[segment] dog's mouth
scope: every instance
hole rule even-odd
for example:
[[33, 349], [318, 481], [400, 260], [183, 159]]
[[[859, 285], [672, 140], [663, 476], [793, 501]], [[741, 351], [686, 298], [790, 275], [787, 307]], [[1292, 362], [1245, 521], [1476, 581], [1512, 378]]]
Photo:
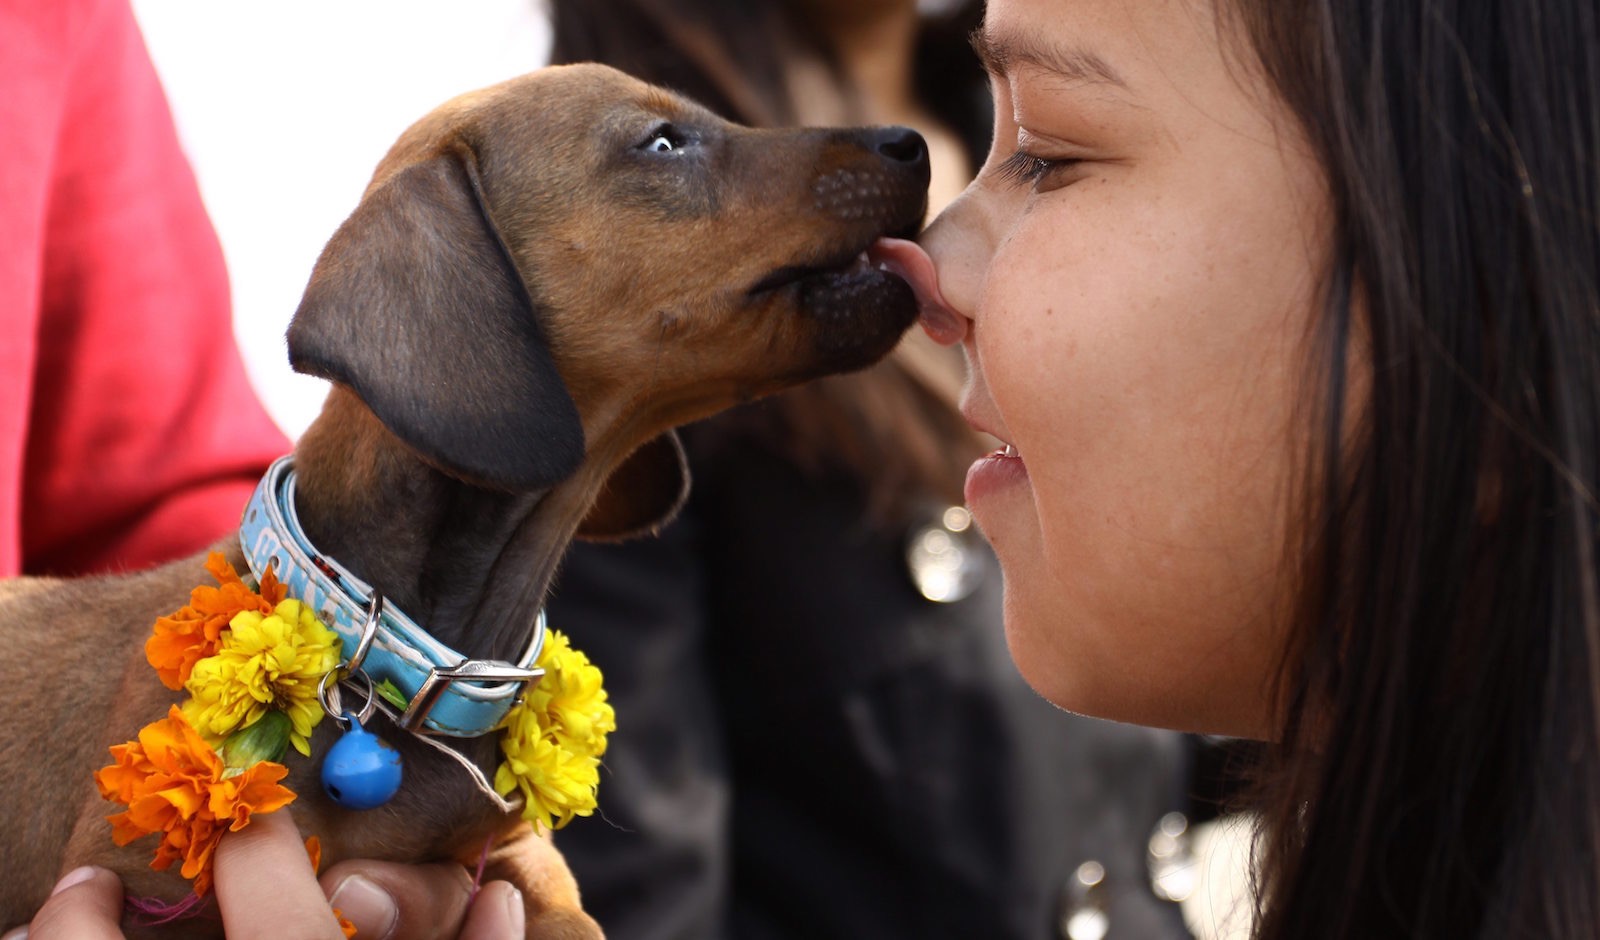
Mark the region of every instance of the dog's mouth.
[[878, 238], [871, 243], [814, 263], [784, 266], [765, 276], [750, 288], [747, 296], [756, 300], [781, 294], [789, 298], [797, 312], [816, 326], [812, 333], [817, 367], [824, 371], [845, 371], [863, 367], [887, 352], [917, 317], [918, 307], [914, 289], [892, 266], [875, 262], [868, 256]]
[[921, 226], [913, 224], [893, 231], [886, 231], [866, 244], [858, 243], [814, 262], [783, 266], [766, 275], [749, 288], [748, 295], [752, 297], [777, 291], [795, 284], [812, 281], [845, 283], [871, 277], [875, 273], [885, 273], [868, 258], [869, 252], [883, 238], [913, 239]]
[[750, 288], [748, 293], [752, 296], [775, 292], [803, 281], [826, 278], [847, 279], [861, 275], [871, 267], [865, 249], [853, 255], [830, 260], [817, 264], [793, 265], [782, 267], [768, 274]]
[[748, 289], [747, 295], [754, 298], [764, 294], [774, 293], [797, 284], [817, 288], [842, 287], [853, 284], [863, 286], [868, 282], [904, 281], [898, 273], [872, 261], [869, 255], [881, 239], [875, 239], [872, 243], [852, 252], [842, 252], [814, 263], [789, 265], [778, 268], [763, 277]]

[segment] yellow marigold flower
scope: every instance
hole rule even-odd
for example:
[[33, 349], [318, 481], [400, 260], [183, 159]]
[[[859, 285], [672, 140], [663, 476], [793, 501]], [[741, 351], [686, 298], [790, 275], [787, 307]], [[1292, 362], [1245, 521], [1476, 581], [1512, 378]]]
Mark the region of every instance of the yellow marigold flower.
[[338, 635], [324, 626], [304, 603], [293, 599], [281, 601], [268, 616], [248, 609], [233, 617], [215, 655], [195, 663], [186, 686], [192, 697], [181, 707], [185, 716], [213, 745], [237, 729], [251, 725], [271, 709], [283, 711], [291, 721], [290, 741], [301, 754], [310, 756], [308, 738], [324, 713], [316, 697], [319, 681], [340, 662], [341, 642]]
[[184, 687], [196, 662], [215, 654], [222, 634], [231, 619], [243, 610], [256, 610], [269, 615], [276, 604], [284, 600], [287, 592], [270, 567], [261, 580], [259, 592], [250, 589], [221, 553], [212, 551], [204, 566], [218, 582], [218, 587], [199, 586], [192, 590], [190, 603], [177, 611], [157, 620], [145, 647], [148, 660], [168, 688], [176, 690]]
[[599, 759], [605, 752], [608, 734], [615, 729], [615, 716], [602, 684], [602, 674], [581, 651], [575, 650], [563, 634], [550, 630], [536, 665], [545, 670], [544, 676], [530, 686], [502, 724], [501, 750], [505, 756], [495, 775], [495, 788], [503, 797], [519, 790], [524, 798], [523, 818], [557, 830], [575, 817], [591, 815], [596, 806]]

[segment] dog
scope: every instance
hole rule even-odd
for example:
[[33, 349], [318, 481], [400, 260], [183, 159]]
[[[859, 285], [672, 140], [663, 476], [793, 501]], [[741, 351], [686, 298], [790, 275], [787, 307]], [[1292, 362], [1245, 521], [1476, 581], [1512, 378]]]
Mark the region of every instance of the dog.
[[[686, 497], [686, 467], [673, 427], [824, 374], [863, 368], [887, 353], [916, 318], [916, 301], [906, 282], [865, 256], [879, 238], [914, 236], [924, 218], [929, 164], [921, 138], [905, 128], [753, 130], [728, 123], [680, 97], [596, 64], [545, 69], [447, 102], [406, 131], [379, 165], [360, 203], [322, 252], [287, 334], [291, 365], [333, 383], [321, 414], [296, 445], [294, 505], [308, 541], [451, 649], [480, 661], [517, 662], [564, 549], [573, 537], [613, 539], [655, 529]], [[151, 871], [149, 840], [117, 848], [92, 777], [113, 744], [128, 741], [181, 697], [160, 683], [142, 652], [155, 618], [179, 608], [203, 579], [203, 555], [138, 574], [82, 579], [19, 579], [0, 584], [0, 788], [9, 802], [0, 824], [8, 877], [0, 885], [0, 927], [27, 922], [62, 871], [91, 862], [117, 871], [130, 895], [176, 902], [192, 891], [175, 870]], [[527, 898], [529, 936], [598, 936], [564, 867], [552, 872], [528, 846], [543, 837], [492, 803], [457, 762], [378, 715], [370, 725], [403, 753], [405, 782], [388, 805], [361, 813], [341, 808], [322, 791], [316, 769], [339, 731], [330, 720], [317, 726], [310, 760], [288, 756], [295, 820], [321, 840], [325, 859], [472, 860], [494, 839], [487, 876], [516, 882]], [[495, 735], [447, 739], [465, 760], [487, 772], [497, 761]], [[167, 926], [168, 935], [209, 935], [220, 922], [197, 917]], [[246, 571], [246, 547], [233, 535], [215, 546], [238, 571]]]

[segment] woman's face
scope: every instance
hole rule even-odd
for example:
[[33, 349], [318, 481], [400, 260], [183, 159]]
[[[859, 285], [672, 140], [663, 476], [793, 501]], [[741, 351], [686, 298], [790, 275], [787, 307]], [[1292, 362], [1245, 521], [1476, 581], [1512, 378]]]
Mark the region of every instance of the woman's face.
[[1257, 69], [1242, 29], [1203, 0], [991, 0], [979, 45], [991, 70], [997, 117], [994, 148], [980, 175], [922, 239], [935, 263], [944, 306], [962, 319], [926, 317], [931, 333], [964, 342], [972, 374], [962, 407], [970, 422], [1016, 449], [975, 463], [968, 480], [968, 503], [1004, 563], [1007, 640], [1023, 674], [1044, 695], [1067, 709], [1126, 721], [1242, 735], [1270, 734], [1269, 682], [1278, 662], [1293, 569], [1285, 563], [1294, 469], [1308, 437], [1298, 423], [1308, 337], [1330, 222], [1323, 176], [1296, 124]]

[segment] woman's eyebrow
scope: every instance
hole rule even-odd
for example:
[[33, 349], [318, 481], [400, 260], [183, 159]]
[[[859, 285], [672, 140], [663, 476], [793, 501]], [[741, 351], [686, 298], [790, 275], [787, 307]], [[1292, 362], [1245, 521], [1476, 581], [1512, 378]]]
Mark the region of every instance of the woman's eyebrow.
[[1019, 65], [1032, 66], [1049, 72], [1064, 80], [1075, 83], [1108, 84], [1127, 90], [1127, 84], [1110, 64], [1094, 52], [1079, 48], [1057, 46], [1034, 36], [1010, 33], [992, 34], [985, 27], [973, 31], [970, 37], [972, 47], [985, 69], [993, 75], [1003, 76]]

